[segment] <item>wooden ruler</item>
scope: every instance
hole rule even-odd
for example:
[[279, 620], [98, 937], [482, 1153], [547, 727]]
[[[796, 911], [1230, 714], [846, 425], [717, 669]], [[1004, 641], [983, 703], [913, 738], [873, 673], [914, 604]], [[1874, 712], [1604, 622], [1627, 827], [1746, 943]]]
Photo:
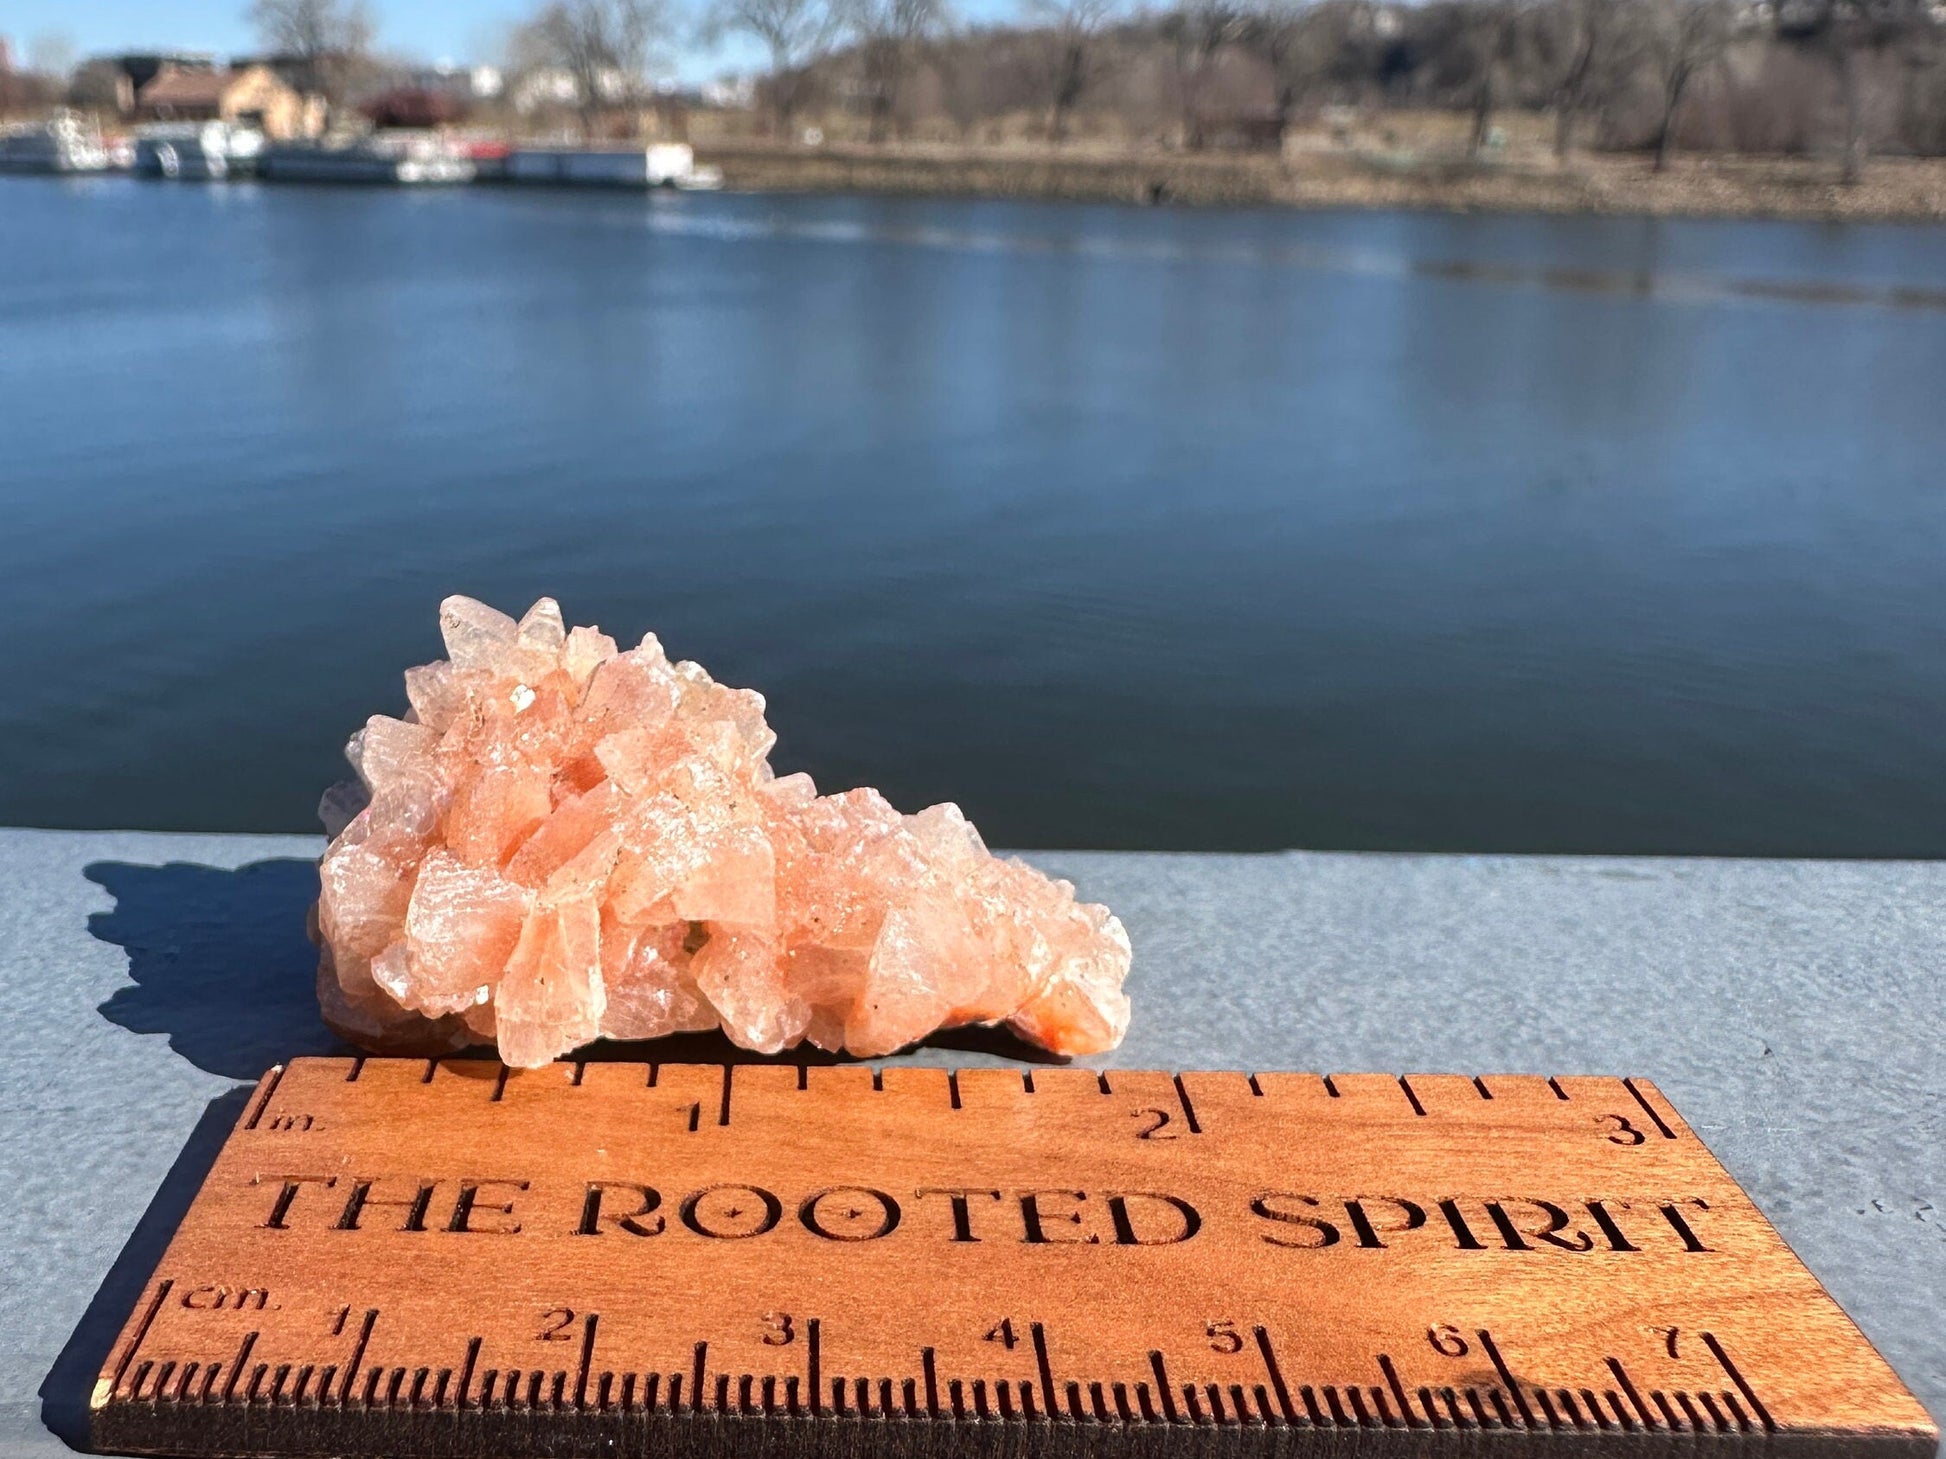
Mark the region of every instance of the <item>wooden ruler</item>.
[[1921, 1459], [1938, 1447], [1928, 1416], [1651, 1083], [1604, 1078], [1339, 1075], [568, 1063], [513, 1075], [493, 1062], [301, 1059], [265, 1076], [123, 1332], [93, 1395], [94, 1440], [101, 1449], [190, 1455], [547, 1456], [610, 1455], [1416, 1455], [1466, 1451], [1684, 1452], [1699, 1442]]

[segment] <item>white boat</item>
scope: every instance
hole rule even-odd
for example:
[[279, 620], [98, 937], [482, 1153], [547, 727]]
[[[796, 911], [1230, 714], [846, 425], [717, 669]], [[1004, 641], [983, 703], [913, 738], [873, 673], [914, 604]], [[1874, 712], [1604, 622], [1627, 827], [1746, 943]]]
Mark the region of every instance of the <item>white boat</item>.
[[218, 180], [252, 175], [266, 142], [260, 130], [220, 121], [198, 123], [155, 123], [138, 128], [135, 141], [134, 170], [139, 175], [177, 180]]
[[722, 187], [721, 169], [696, 165], [693, 149], [686, 143], [655, 143], [639, 149], [555, 148], [520, 147], [509, 150], [499, 175], [513, 183], [643, 188], [668, 187], [690, 190], [711, 190]]
[[476, 168], [471, 158], [444, 137], [416, 134], [382, 134], [345, 143], [291, 142], [268, 144], [258, 157], [257, 175], [269, 181], [428, 185], [472, 182]]
[[103, 172], [111, 166], [111, 158], [97, 128], [69, 112], [61, 112], [44, 122], [0, 128], [0, 172], [69, 174]]

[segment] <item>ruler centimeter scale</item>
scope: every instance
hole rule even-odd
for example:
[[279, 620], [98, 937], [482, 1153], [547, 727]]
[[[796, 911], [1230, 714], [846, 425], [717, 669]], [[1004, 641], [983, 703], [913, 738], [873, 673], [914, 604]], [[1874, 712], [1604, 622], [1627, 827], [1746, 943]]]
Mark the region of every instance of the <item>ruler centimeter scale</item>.
[[266, 1074], [127, 1323], [91, 1399], [96, 1447], [138, 1453], [523, 1459], [531, 1455], [1415, 1455], [1504, 1448], [1643, 1453], [1730, 1442], [1836, 1455], [1931, 1459], [1939, 1438], [1930, 1418], [1650, 1082], [1604, 1078], [1483, 1077], [569, 1063], [514, 1074], [486, 1060], [305, 1059]]

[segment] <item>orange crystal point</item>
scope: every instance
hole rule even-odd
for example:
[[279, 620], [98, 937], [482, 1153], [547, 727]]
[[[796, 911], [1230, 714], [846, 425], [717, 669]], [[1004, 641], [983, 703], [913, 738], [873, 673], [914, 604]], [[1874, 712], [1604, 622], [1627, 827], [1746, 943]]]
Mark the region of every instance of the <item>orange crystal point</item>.
[[509, 1065], [535, 1067], [598, 1037], [633, 1039], [719, 1027], [740, 1046], [772, 1053], [807, 1039], [825, 1049], [882, 1055], [951, 1025], [1006, 1022], [1028, 1040], [1059, 1053], [1096, 1053], [1116, 1046], [1127, 1028], [1130, 942], [1116, 917], [1019, 861], [995, 859], [957, 807], [945, 803], [905, 817], [870, 788], [821, 797], [807, 775], [773, 776], [762, 696], [716, 684], [696, 663], [670, 661], [652, 634], [626, 653], [595, 628], [567, 628], [555, 601], [543, 598], [518, 620], [461, 596], [439, 610], [448, 659], [406, 671], [407, 717], [373, 717], [346, 748], [361, 785], [333, 788], [319, 810], [334, 838], [322, 862], [319, 993], [326, 1021], [352, 1042], [379, 1051], [436, 1054], [492, 1042]]

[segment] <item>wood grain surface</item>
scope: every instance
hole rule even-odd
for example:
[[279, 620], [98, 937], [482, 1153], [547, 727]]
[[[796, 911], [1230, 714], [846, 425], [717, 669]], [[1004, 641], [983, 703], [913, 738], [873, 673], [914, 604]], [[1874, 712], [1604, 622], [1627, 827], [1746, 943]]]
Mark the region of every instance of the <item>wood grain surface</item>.
[[119, 1339], [92, 1398], [94, 1443], [104, 1451], [240, 1456], [955, 1455], [1455, 1455], [1490, 1450], [1636, 1454], [1727, 1444], [1924, 1459], [1938, 1448], [1932, 1421], [1653, 1085], [1642, 1079], [1436, 1076], [566, 1063], [514, 1074], [489, 1061], [300, 1059], [265, 1076]]

